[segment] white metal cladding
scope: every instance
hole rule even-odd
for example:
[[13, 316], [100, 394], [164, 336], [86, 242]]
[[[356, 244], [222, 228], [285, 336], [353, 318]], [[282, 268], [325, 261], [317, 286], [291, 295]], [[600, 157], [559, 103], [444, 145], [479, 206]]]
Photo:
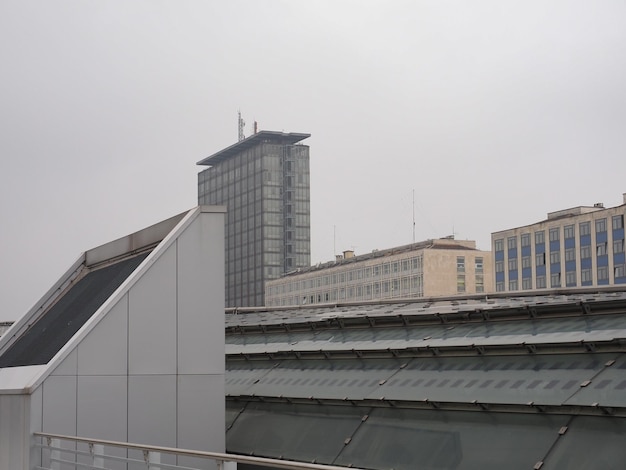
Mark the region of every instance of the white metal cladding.
[[[223, 315], [206, 315], [207, 310], [222, 312], [224, 303], [223, 274], [223, 229], [224, 207], [199, 207], [185, 214], [148, 256], [63, 347], [52, 360], [35, 371], [24, 367], [12, 368], [12, 380], [2, 380], [9, 373], [0, 369], [0, 397], [21, 393], [27, 403], [22, 423], [25, 438], [0, 458], [0, 470], [29, 469], [38, 463], [37, 455], [29, 455], [30, 433], [40, 431], [73, 435], [84, 431], [96, 438], [158, 443], [170, 446], [183, 444], [203, 450], [224, 451], [224, 406]], [[15, 441], [0, 425], [0, 443]], [[197, 295], [191, 295], [200, 285], [217, 284]], [[197, 341], [199, 329], [211, 347]], [[8, 419], [4, 408], [0, 408], [0, 423]], [[15, 332], [29, 322], [21, 319]], [[206, 358], [219, 349], [219, 358]], [[36, 306], [29, 314], [35, 316], [39, 311]], [[11, 465], [18, 457], [21, 467]], [[191, 253], [196, 253], [197, 260], [190, 261]], [[190, 409], [202, 405], [201, 411]], [[186, 298], [181, 300], [183, 290]]]

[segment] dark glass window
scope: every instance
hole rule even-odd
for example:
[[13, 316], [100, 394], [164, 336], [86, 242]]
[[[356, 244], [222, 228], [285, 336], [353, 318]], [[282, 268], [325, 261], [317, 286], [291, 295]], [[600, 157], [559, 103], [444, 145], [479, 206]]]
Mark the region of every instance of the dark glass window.
[[529, 233], [525, 233], [521, 235], [521, 246], [523, 247], [530, 246], [530, 235]]
[[590, 235], [590, 222], [583, 222], [579, 224], [579, 232], [580, 236]]
[[517, 244], [517, 238], [515, 237], [508, 237], [507, 241], [508, 249], [512, 249], [516, 248]]
[[540, 244], [545, 243], [545, 235], [544, 231], [538, 231], [536, 232], [535, 233], [535, 244]]
[[560, 228], [556, 227], [558, 228], [551, 228], [549, 231], [549, 240], [552, 241], [558, 241], [560, 238]]

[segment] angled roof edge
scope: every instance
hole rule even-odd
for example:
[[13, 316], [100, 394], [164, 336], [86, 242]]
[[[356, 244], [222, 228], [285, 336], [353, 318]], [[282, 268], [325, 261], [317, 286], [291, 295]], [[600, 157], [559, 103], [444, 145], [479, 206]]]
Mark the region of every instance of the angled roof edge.
[[[0, 394], [30, 394], [47, 378], [116, 304], [201, 213], [226, 213], [226, 206], [197, 206], [194, 208], [146, 228], [83, 253], [73, 265], [34, 307], [14, 324], [0, 339], [0, 349], [12, 338], [19, 336], [24, 329], [29, 326], [37, 313], [44, 308], [55, 295], [62, 291], [61, 287], [70, 281], [73, 275], [82, 265], [86, 264], [87, 254], [91, 252], [92, 259], [101, 262], [131, 254], [139, 248], [133, 245], [140, 241], [153, 240], [147, 246], [155, 242], [155, 247], [149, 255], [106, 301], [99, 308], [49, 362], [38, 369], [31, 369], [33, 366], [15, 367], [17, 376], [22, 374], [16, 369], [25, 369], [34, 370], [36, 374], [24, 374], [23, 378], [27, 380], [22, 387], [14, 379], [8, 388], [0, 389]], [[130, 248], [125, 254], [121, 249], [125, 246]], [[162, 239], [158, 242], [157, 235], [162, 235]], [[106, 254], [112, 254], [108, 259]]]

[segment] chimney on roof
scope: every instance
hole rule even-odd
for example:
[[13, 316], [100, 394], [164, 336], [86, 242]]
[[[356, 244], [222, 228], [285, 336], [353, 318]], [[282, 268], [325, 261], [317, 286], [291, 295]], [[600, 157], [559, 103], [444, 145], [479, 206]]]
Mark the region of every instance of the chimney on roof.
[[626, 193], [623, 193], [623, 203], [626, 204]]
[[352, 250], [345, 250], [347, 251], [343, 251], [343, 255], [344, 259], [349, 259], [354, 257], [354, 251]]
[[343, 260], [343, 255], [341, 254], [337, 254], [336, 256], [336, 260], [337, 262]]

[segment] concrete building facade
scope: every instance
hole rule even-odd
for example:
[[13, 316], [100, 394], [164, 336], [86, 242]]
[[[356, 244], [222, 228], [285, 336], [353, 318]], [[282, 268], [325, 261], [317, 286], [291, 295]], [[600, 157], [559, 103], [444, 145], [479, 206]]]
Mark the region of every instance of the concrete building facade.
[[544, 221], [529, 225], [492, 233], [491, 238], [494, 257], [495, 291], [500, 292], [510, 292], [552, 288], [569, 288], [626, 284], [626, 273], [624, 219], [626, 212], [626, 194], [623, 195], [624, 203], [618, 207], [606, 208], [600, 203], [590, 206], [582, 206], [550, 213]]
[[335, 261], [292, 272], [281, 278], [266, 282], [266, 306], [278, 306], [366, 301], [482, 293], [489, 292], [493, 283], [490, 252], [477, 250], [475, 241], [461, 241], [449, 238], [431, 240], [357, 256], [350, 251], [346, 252]]
[[210, 167], [198, 174], [198, 204], [225, 205], [227, 209], [225, 232], [226, 242], [225, 274], [226, 280], [226, 307], [264, 306], [264, 282], [278, 278], [286, 272], [310, 266], [310, 214], [309, 147], [299, 143], [310, 134], [261, 131], [197, 163]]

